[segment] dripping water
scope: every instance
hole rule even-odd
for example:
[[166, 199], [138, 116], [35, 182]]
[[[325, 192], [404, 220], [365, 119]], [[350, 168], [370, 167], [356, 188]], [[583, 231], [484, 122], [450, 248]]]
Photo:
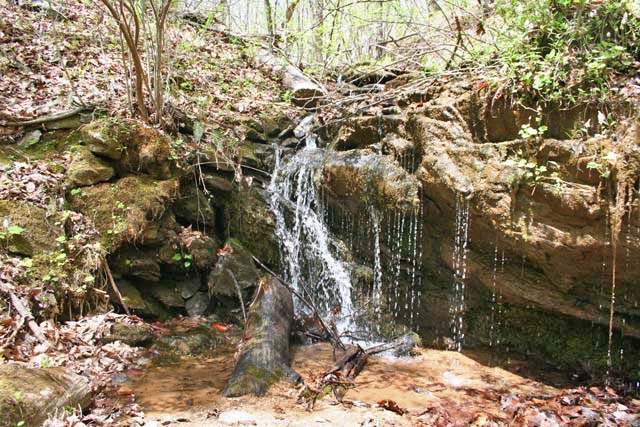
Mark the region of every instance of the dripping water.
[[462, 350], [464, 339], [465, 290], [468, 244], [469, 216], [469, 201], [463, 195], [459, 194], [456, 200], [456, 217], [453, 260], [453, 267], [454, 271], [453, 275], [452, 292], [450, 300], [450, 306], [452, 341], [451, 349], [458, 351]]

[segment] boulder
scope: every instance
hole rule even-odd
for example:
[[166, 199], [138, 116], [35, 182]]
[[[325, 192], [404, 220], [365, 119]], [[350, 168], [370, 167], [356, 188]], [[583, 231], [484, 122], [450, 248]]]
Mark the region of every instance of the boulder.
[[227, 252], [220, 255], [216, 265], [209, 275], [208, 282], [209, 293], [215, 298], [238, 299], [238, 288], [242, 291], [245, 303], [249, 295], [249, 290], [255, 287], [259, 276], [250, 252], [245, 249], [238, 241], [233, 239], [226, 242], [225, 247], [231, 248]]
[[109, 332], [100, 341], [104, 343], [109, 343], [117, 341], [124, 343], [130, 346], [145, 346], [150, 344], [154, 337], [147, 325], [141, 323], [137, 324], [116, 323], [111, 326]]
[[97, 157], [87, 149], [82, 148], [74, 154], [67, 170], [67, 181], [70, 186], [75, 187], [83, 187], [97, 184], [97, 183], [109, 181], [114, 175], [114, 171], [113, 167], [103, 160]]
[[91, 122], [80, 129], [81, 137], [90, 151], [95, 154], [104, 157], [114, 160], [119, 160], [122, 156], [125, 147], [119, 142], [118, 131], [113, 122], [107, 119], [102, 119]]
[[100, 183], [90, 187], [83, 188], [81, 192], [71, 193], [69, 197], [70, 207], [94, 219], [95, 225], [101, 236], [101, 242], [106, 251], [112, 251], [124, 243], [145, 243], [149, 238], [156, 242], [167, 240], [161, 233], [170, 232], [168, 224], [162, 222], [172, 220], [166, 217], [168, 204], [176, 197], [178, 186], [177, 180], [157, 181], [147, 176], [127, 176], [113, 183]]
[[185, 308], [189, 316], [195, 317], [204, 315], [206, 312], [210, 304], [210, 295], [206, 292], [198, 291], [191, 297], [186, 301]]
[[91, 386], [88, 379], [62, 367], [33, 369], [14, 364], [2, 364], [0, 368], [0, 419], [0, 427], [13, 427], [17, 425], [35, 426], [40, 425], [50, 415], [61, 412], [70, 407], [87, 407], [91, 402]]
[[216, 214], [211, 204], [212, 196], [204, 193], [201, 189], [194, 185], [192, 181], [189, 181], [189, 184], [181, 186], [180, 196], [176, 199], [173, 209], [176, 217], [182, 223], [193, 224], [195, 228], [201, 228], [205, 227], [211, 230], [215, 228], [215, 220]]

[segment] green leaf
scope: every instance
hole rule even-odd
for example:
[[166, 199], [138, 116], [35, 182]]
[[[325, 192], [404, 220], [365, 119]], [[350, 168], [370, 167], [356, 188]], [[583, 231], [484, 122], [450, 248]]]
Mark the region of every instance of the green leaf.
[[594, 161], [591, 161], [587, 163], [586, 168], [589, 169], [598, 169], [599, 165], [598, 163]]
[[172, 260], [177, 262], [178, 261], [182, 260], [182, 255], [178, 253], [176, 253], [172, 258]]
[[32, 268], [33, 266], [33, 259], [31, 258], [26, 258], [22, 260], [21, 261], [20, 265], [26, 268]]
[[62, 236], [57, 237], [55, 240], [60, 243], [63, 243], [67, 241], [66, 236], [62, 235]]
[[191, 266], [191, 262], [189, 261], [188, 261], [184, 263], [184, 267], [187, 268], [189, 268]]
[[70, 191], [71, 196], [72, 195], [76, 195], [80, 194], [82, 190], [79, 188], [75, 188]]
[[83, 282], [87, 283], [91, 283], [94, 282], [95, 278], [93, 275], [89, 274], [84, 278]]
[[18, 235], [22, 234], [25, 230], [25, 229], [19, 226], [10, 226], [7, 228], [7, 232], [12, 235]]

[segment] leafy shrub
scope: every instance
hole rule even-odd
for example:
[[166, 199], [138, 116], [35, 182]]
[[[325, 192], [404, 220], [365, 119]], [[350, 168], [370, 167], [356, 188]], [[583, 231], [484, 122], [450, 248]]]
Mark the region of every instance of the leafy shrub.
[[584, 101], [596, 100], [609, 89], [616, 77], [630, 71], [640, 59], [640, 11], [633, 0], [607, 1], [579, 0], [531, 0], [527, 1], [497, 0], [496, 13], [502, 24], [501, 31], [496, 35], [494, 56], [489, 60], [500, 69], [500, 74], [512, 80], [514, 93], [524, 100], [569, 105]]

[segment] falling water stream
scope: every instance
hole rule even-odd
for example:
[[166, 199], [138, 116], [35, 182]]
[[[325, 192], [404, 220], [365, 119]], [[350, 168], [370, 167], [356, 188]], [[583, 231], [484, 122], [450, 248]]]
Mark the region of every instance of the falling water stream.
[[464, 339], [464, 314], [466, 305], [465, 301], [467, 265], [468, 242], [469, 220], [469, 200], [459, 193], [456, 200], [456, 219], [453, 258], [453, 267], [454, 271], [452, 283], [452, 291], [450, 295], [450, 312], [452, 340], [451, 349], [458, 351], [462, 350]]
[[[338, 332], [348, 337], [365, 336], [368, 341], [381, 338], [381, 325], [401, 323], [410, 327], [416, 327], [422, 280], [421, 266], [422, 248], [422, 206], [405, 209], [381, 209], [364, 200], [355, 213], [330, 201], [319, 181], [323, 167], [325, 151], [316, 145], [317, 137], [309, 132], [303, 137], [305, 146], [293, 155], [282, 158], [276, 146], [276, 163], [269, 188], [271, 209], [275, 219], [277, 236], [281, 246], [284, 278], [302, 295], [316, 306], [321, 313], [335, 323]], [[358, 269], [372, 272], [367, 278], [354, 285], [352, 277], [354, 270]], [[298, 300], [295, 311], [304, 316], [306, 308]]]

